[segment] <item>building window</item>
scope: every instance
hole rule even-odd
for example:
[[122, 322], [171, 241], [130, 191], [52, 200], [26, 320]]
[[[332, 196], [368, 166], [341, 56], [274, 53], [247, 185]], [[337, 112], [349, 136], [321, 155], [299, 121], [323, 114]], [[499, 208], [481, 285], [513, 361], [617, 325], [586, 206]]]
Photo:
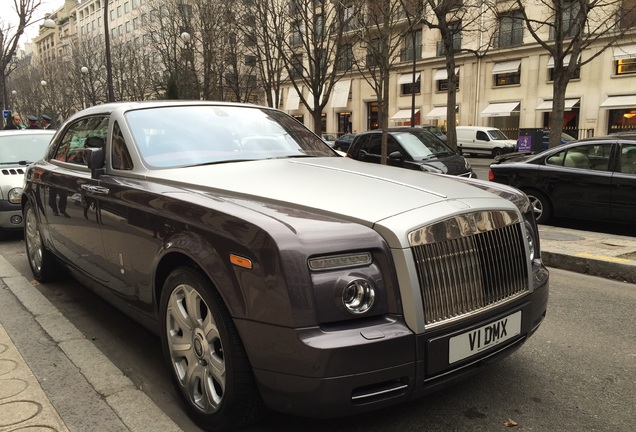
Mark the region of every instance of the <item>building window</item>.
[[119, 25], [118, 28], [119, 35], [123, 35], [124, 34], [123, 31], [123, 25]]
[[290, 71], [291, 75], [290, 77], [293, 79], [297, 79], [303, 77], [302, 55], [296, 55], [292, 58], [291, 63], [291, 67]]
[[117, 30], [116, 28], [112, 28], [111, 32], [112, 36], [112, 37], [116, 37], [117, 35]]
[[125, 2], [124, 5], [124, 12], [127, 13], [130, 11], [130, 6], [129, 2]]
[[[455, 22], [449, 23], [449, 27], [452, 33], [452, 45], [455, 52], [461, 50], [461, 21], [457, 21]], [[444, 56], [447, 54], [447, 50], [442, 41], [437, 41], [437, 56]]]
[[250, 55], [246, 55], [244, 58], [244, 64], [249, 67], [253, 67], [256, 66], [256, 56]]
[[318, 40], [322, 39], [325, 35], [325, 24], [324, 15], [320, 14], [321, 15], [316, 15], [315, 22], [314, 39]]
[[290, 40], [290, 44], [293, 46], [300, 46], [302, 43], [301, 25], [300, 21], [295, 21], [292, 25], [292, 32]]
[[496, 41], [498, 48], [502, 48], [521, 45], [523, 42], [523, 36], [524, 20], [520, 11], [513, 11], [499, 17], [499, 30]]
[[132, 0], [132, 7], [133, 9], [137, 9], [138, 5], [138, 0]]
[[421, 80], [418, 78], [415, 83], [409, 83], [403, 84], [401, 85], [401, 89], [402, 95], [420, 94], [420, 86]]
[[516, 85], [520, 84], [520, 72], [519, 70], [515, 72], [503, 73], [494, 75], [495, 82], [495, 86], [501, 86]]
[[405, 48], [401, 52], [400, 60], [403, 62], [408, 61], [412, 61], [421, 58], [422, 44], [421, 45], [422, 37], [422, 29], [411, 32], [404, 37], [404, 44]]
[[354, 30], [356, 28], [354, 22], [355, 18], [354, 17], [354, 8], [353, 6], [349, 6], [344, 9], [343, 24], [344, 22], [344, 30], [345, 32]]
[[[446, 77], [446, 79], [441, 79], [437, 81], [437, 91], [442, 92], [447, 92], [449, 87], [449, 81]], [[460, 79], [459, 72], [457, 72], [456, 75], [457, 80], [456, 91], [459, 91], [460, 87]]]
[[336, 71], [346, 71], [350, 69], [353, 65], [354, 59], [352, 45], [350, 44], [344, 44], [341, 48], [340, 54], [335, 66]]
[[114, 10], [111, 10], [110, 13], [110, 20], [113, 21], [115, 20], [115, 14]]
[[137, 17], [133, 19], [133, 27], [135, 30], [139, 28], [139, 20]]
[[125, 23], [125, 27], [126, 33], [129, 33], [131, 30], [131, 23], [132, 22], [128, 21]]
[[[565, 37], [573, 37], [579, 33], [579, 24], [576, 20], [577, 15], [579, 12], [581, 6], [578, 1], [573, 0], [564, 2], [563, 6], [562, 25], [562, 32]], [[550, 39], [553, 40], [555, 39], [555, 29], [554, 24], [550, 29]]]
[[615, 62], [615, 74], [618, 75], [632, 74], [636, 73], [636, 58], [631, 58], [627, 59], [620, 59]]
[[117, 17], [121, 17], [122, 15], [122, 8], [123, 7], [119, 6], [117, 8]]
[[[554, 81], [554, 69], [555, 68], [552, 67], [548, 68], [548, 81]], [[580, 66], [578, 66], [575, 70], [573, 75], [571, 79], [580, 79]], [[564, 67], [568, 65], [564, 63]]]

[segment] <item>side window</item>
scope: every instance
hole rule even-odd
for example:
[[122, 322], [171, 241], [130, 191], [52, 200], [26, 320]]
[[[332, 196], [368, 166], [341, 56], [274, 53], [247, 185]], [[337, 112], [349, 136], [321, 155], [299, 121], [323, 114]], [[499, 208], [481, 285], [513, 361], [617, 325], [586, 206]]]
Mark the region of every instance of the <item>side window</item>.
[[630, 174], [636, 174], [636, 145], [628, 145], [624, 144], [622, 148], [621, 153], [620, 172]]
[[363, 150], [369, 154], [377, 155], [381, 155], [381, 134], [374, 134], [369, 136], [367, 142], [362, 146], [362, 150]]
[[112, 142], [112, 166], [114, 169], [125, 170], [133, 170], [133, 165], [132, 160], [118, 122], [115, 122], [113, 129]]
[[564, 159], [565, 157], [565, 152], [563, 151], [564, 152], [559, 152], [553, 155], [546, 159], [546, 164], [550, 165], [554, 165], [563, 166]]
[[108, 116], [96, 116], [80, 119], [69, 127], [57, 148], [53, 158], [55, 160], [86, 166], [83, 156], [86, 140], [89, 137], [95, 137], [106, 138], [108, 123]]
[[477, 131], [476, 134], [476, 138], [477, 140], [486, 141], [490, 141], [490, 140], [487, 134], [483, 131]]
[[612, 143], [600, 143], [595, 145], [584, 145], [572, 148], [567, 151], [563, 159], [563, 166], [573, 168], [601, 171], [607, 171], [609, 167], [610, 156], [612, 147]]
[[[395, 138], [391, 136], [388, 136], [387, 147], [387, 155], [389, 155], [394, 152], [399, 151], [402, 153], [404, 152], [401, 150], [399, 145]], [[407, 156], [405, 155], [403, 154], [403, 156]]]

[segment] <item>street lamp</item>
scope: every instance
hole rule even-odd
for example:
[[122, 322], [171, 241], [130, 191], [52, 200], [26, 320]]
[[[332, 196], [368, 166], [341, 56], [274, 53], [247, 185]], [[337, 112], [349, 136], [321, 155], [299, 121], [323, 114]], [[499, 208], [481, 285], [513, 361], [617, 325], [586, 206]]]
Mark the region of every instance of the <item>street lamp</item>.
[[[82, 107], [86, 109], [86, 89], [85, 80], [86, 79], [82, 78]], [[89, 70], [85, 65], [80, 68], [80, 72], [85, 76], [88, 74]]]
[[184, 43], [189, 44], [191, 40], [191, 36], [187, 31], [186, 33], [185, 31], [181, 33], [180, 36], [181, 39]]
[[105, 0], [103, 3], [104, 12], [103, 10], [104, 32], [105, 52], [106, 62], [107, 86], [108, 102], [115, 102], [114, 93], [113, 81], [112, 66], [111, 56], [110, 49], [110, 35], [108, 25], [108, 5], [109, 1]]

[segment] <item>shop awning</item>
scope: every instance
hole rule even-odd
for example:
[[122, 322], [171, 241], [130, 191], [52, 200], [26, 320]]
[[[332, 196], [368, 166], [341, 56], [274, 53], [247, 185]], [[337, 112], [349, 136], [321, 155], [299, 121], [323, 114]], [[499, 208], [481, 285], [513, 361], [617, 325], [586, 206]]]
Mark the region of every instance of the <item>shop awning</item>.
[[[538, 111], [552, 111], [553, 101], [551, 100], [545, 100], [535, 109]], [[581, 99], [566, 99], [565, 102], [565, 110], [567, 111], [572, 110], [575, 106], [579, 104], [580, 100]]]
[[521, 60], [512, 60], [514, 61], [500, 62], [495, 64], [492, 73], [493, 75], [497, 74], [510, 73], [518, 72], [521, 64]]
[[[288, 89], [288, 92], [285, 109], [288, 110], [297, 110], [299, 107], [300, 100], [300, 96], [293, 86]], [[300, 91], [302, 91], [302, 87], [300, 87]]]
[[[391, 117], [391, 120], [396, 121], [410, 120], [411, 118], [411, 109], [403, 109], [401, 110], [400, 110], [395, 114]], [[415, 113], [419, 113], [419, 109], [415, 109]]]
[[622, 60], [627, 59], [636, 58], [636, 45], [627, 45], [625, 46], [621, 46], [613, 48], [613, 60]]
[[[410, 84], [414, 82], [413, 79], [413, 75], [412, 73], [408, 73], [406, 74], [402, 74], [398, 79], [398, 85], [406, 84]], [[415, 75], [415, 81], [419, 81], [420, 74], [418, 71]]]
[[[571, 55], [572, 54], [568, 54], [564, 57], [563, 64], [564, 66], [568, 66], [570, 61]], [[552, 56], [550, 56], [547, 66], [547, 68], [554, 68], [554, 57]]]
[[445, 106], [441, 107], [436, 107], [431, 110], [425, 117], [427, 119], [439, 119], [446, 118], [447, 116], [447, 108], [448, 107]]
[[487, 106], [480, 114], [481, 117], [503, 117], [510, 116], [512, 112], [516, 110], [519, 106], [519, 102], [509, 102], [507, 103], [492, 103]]
[[[444, 80], [448, 79], [448, 74], [446, 69], [438, 69], [435, 74], [434, 79], [434, 81]], [[459, 71], [459, 67], [455, 67], [455, 73], [456, 75]]]
[[334, 108], [343, 107], [347, 107], [349, 93], [351, 84], [351, 80], [341, 80], [334, 85], [332, 94], [331, 99], [331, 107]]
[[626, 95], [624, 96], [613, 96], [607, 97], [605, 101], [599, 105], [602, 108], [616, 109], [629, 108], [636, 108], [636, 95]]

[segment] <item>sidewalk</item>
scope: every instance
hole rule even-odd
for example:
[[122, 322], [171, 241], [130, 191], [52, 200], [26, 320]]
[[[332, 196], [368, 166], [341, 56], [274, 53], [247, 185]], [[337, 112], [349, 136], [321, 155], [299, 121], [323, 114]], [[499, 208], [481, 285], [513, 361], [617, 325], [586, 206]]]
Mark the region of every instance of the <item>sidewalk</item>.
[[[179, 427], [169, 418], [85, 337], [0, 254], [0, 372], [0, 432], [28, 429], [65, 432], [104, 431], [180, 431]], [[547, 266], [636, 284], [636, 237], [589, 232], [549, 226], [540, 226], [542, 257]]]

